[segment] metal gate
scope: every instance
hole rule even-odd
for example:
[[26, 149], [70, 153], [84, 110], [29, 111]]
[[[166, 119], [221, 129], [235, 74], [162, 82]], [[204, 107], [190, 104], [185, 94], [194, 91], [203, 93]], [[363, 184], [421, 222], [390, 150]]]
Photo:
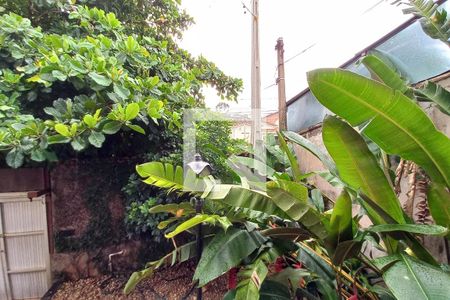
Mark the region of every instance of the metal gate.
[[47, 230], [46, 207], [45, 196], [36, 197], [31, 201], [27, 197], [27, 192], [18, 192], [14, 193], [0, 193], [0, 299], [40, 299], [48, 289], [51, 283], [50, 260]]

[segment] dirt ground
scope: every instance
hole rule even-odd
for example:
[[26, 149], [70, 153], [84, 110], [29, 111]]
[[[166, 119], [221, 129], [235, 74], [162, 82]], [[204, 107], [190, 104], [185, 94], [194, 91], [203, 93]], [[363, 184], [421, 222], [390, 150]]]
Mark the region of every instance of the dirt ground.
[[[192, 278], [194, 271], [194, 264], [190, 263], [185, 263], [161, 270], [154, 274], [154, 276], [143, 281], [139, 284], [134, 291], [127, 296], [124, 295], [122, 291], [128, 277], [124, 275], [118, 276], [113, 276], [107, 275], [96, 278], [91, 278], [74, 281], [69, 281], [62, 283], [50, 299], [55, 300], [115, 299], [133, 299], [170, 300], [195, 299], [196, 290], [192, 290]], [[225, 275], [212, 282], [203, 288], [203, 299], [217, 300], [222, 299], [226, 291], [227, 280]]]

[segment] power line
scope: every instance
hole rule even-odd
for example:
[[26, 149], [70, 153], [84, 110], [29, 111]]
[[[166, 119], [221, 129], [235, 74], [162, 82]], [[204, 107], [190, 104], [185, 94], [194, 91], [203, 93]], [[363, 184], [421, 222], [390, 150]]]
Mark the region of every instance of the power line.
[[381, 0], [375, 4], [364, 11], [363, 12], [360, 16], [362, 16], [366, 14], [367, 13], [368, 13], [374, 9], [382, 3], [386, 1], [387, 0]]
[[[290, 61], [299, 56], [303, 54], [315, 46], [318, 42], [314, 42], [314, 43], [299, 52], [288, 59], [284, 61], [285, 64]], [[381, 0], [379, 1], [367, 9], [362, 12], [359, 17], [360, 17], [370, 12], [376, 8], [386, 0]], [[278, 69], [278, 65], [276, 69], [277, 71]]]
[[314, 47], [317, 43], [318, 42], [316, 42], [312, 44], [306, 48], [302, 50], [293, 56], [288, 59], [284, 61], [285, 64], [290, 61], [302, 54], [306, 52], [310, 49]]

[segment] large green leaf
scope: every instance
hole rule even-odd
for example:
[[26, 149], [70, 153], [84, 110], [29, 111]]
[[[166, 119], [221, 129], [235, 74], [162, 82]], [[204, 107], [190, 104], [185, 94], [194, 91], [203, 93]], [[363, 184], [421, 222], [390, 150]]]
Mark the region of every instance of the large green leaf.
[[313, 206], [308, 203], [307, 196], [307, 189], [299, 183], [280, 180], [276, 182], [267, 182], [267, 192], [276, 205], [280, 208], [292, 219], [299, 222], [315, 235], [320, 238], [325, 238], [327, 234], [325, 227], [321, 221], [321, 216]]
[[18, 168], [21, 166], [22, 166], [24, 159], [24, 153], [19, 149], [15, 148], [13, 149], [7, 153], [6, 158], [6, 162], [8, 165], [9, 166], [13, 168]]
[[290, 300], [292, 299], [291, 294], [287, 286], [275, 281], [269, 280], [265, 280], [262, 285], [260, 289], [260, 300]]
[[257, 170], [259, 174], [265, 176], [272, 177], [275, 172], [275, 170], [269, 166], [262, 162], [254, 158], [232, 155], [232, 156], [228, 158], [233, 164], [239, 164], [249, 168]]
[[340, 243], [344, 241], [350, 240], [353, 236], [352, 231], [352, 202], [347, 192], [343, 191], [337, 199], [334, 207], [332, 212], [329, 224], [327, 241], [333, 249]]
[[431, 101], [438, 105], [438, 107], [444, 114], [450, 115], [450, 92], [441, 86], [430, 81], [427, 81], [423, 87], [414, 91], [419, 101]]
[[446, 154], [450, 148], [450, 141], [443, 133], [438, 131], [432, 122], [421, 108], [405, 95], [388, 87], [383, 84], [348, 71], [337, 69], [318, 69], [308, 73], [308, 80], [310, 89], [318, 100], [331, 111], [349, 121], [352, 126], [361, 125], [367, 123], [364, 128], [363, 133], [377, 144], [387, 153], [400, 155], [404, 159], [413, 161], [424, 168], [433, 181], [444, 183], [450, 186], [450, 156]]
[[236, 296], [235, 300], [259, 300], [259, 291], [264, 280], [268, 273], [268, 269], [263, 258], [259, 258], [251, 264], [246, 266], [238, 272], [239, 282], [236, 289]]
[[354, 258], [357, 257], [360, 252], [361, 248], [363, 244], [363, 241], [355, 239], [353, 240], [349, 240], [342, 242], [339, 243], [336, 248], [334, 252], [333, 251], [332, 261], [334, 265], [341, 266], [344, 262], [346, 260], [350, 258]]
[[410, 0], [404, 3], [410, 6], [410, 7], [403, 10], [406, 15], [411, 13], [419, 17], [420, 17], [420, 23], [424, 31], [431, 37], [435, 39], [438, 39], [445, 43], [449, 45], [448, 41], [450, 38], [450, 20], [447, 19], [447, 13], [445, 9], [439, 9], [439, 4], [432, 0]]
[[88, 138], [90, 144], [98, 148], [101, 148], [102, 145], [105, 140], [105, 137], [103, 133], [95, 131], [92, 131]]
[[378, 79], [385, 84], [395, 90], [399, 90], [400, 92], [405, 93], [409, 88], [405, 81], [401, 77], [397, 72], [380, 57], [372, 54], [364, 57], [361, 61], [371, 72], [374, 79]]
[[146, 178], [143, 182], [162, 188], [181, 190], [184, 188], [183, 181], [183, 170], [180, 166], [176, 166], [174, 171], [174, 166], [170, 164], [164, 164], [160, 162], [151, 162], [137, 165], [136, 170], [138, 174], [142, 177]]
[[[307, 270], [303, 269], [296, 269], [289, 267], [286, 268], [270, 277], [270, 281], [274, 281], [284, 285], [285, 286], [290, 288], [294, 291], [299, 287], [301, 279], [303, 278], [312, 275]], [[263, 286], [264, 288], [264, 283]]]
[[[437, 266], [437, 263], [433, 256], [429, 252], [417, 238], [409, 232], [403, 232], [399, 238], [404, 238], [405, 241], [417, 257], [424, 261]], [[373, 210], [377, 212], [384, 221], [389, 224], [397, 224], [397, 222], [371, 199], [365, 194], [360, 192], [359, 197], [363, 200], [365, 204], [369, 205]], [[392, 244], [393, 240], [389, 238], [385, 240], [387, 247], [389, 242]]]
[[220, 276], [232, 268], [240, 264], [241, 261], [261, 246], [264, 241], [265, 243], [265, 238], [256, 231], [251, 232], [234, 228], [230, 228], [227, 232], [221, 232], [217, 234], [204, 250], [195, 272], [193, 280], [199, 280], [199, 286], [202, 286]]
[[144, 181], [145, 183], [169, 190], [170, 191], [176, 190], [179, 192], [184, 192], [201, 191], [203, 188], [202, 181], [197, 179], [194, 173], [189, 169], [186, 173], [186, 178], [183, 178], [183, 168], [179, 166], [174, 167], [173, 165], [166, 163], [164, 164], [160, 162], [149, 162], [137, 166], [136, 169], [138, 174], [142, 177], [146, 178]]
[[381, 233], [400, 232], [406, 232], [425, 235], [434, 235], [443, 236], [448, 233], [448, 229], [445, 227], [437, 225], [419, 224], [382, 224], [369, 227], [367, 230], [373, 232]]
[[428, 203], [430, 210], [432, 216], [436, 224], [443, 226], [450, 229], [450, 193], [443, 185], [432, 183], [429, 188], [427, 196]]
[[273, 238], [289, 240], [294, 241], [300, 241], [305, 240], [311, 238], [311, 234], [306, 230], [302, 228], [294, 227], [274, 227], [276, 228], [271, 228], [260, 231], [262, 235]]
[[[405, 223], [400, 203], [373, 154], [371, 153], [362, 137], [348, 124], [334, 117], [329, 117], [324, 121], [323, 128], [323, 139], [326, 147], [336, 163], [341, 179], [355, 190], [361, 190], [388, 214], [399, 223]], [[384, 221], [371, 207], [366, 207], [373, 222], [376, 224], [384, 223]]]
[[287, 131], [283, 132], [283, 134], [286, 138], [295, 143], [301, 146], [307, 150], [312, 154], [317, 157], [332, 174], [337, 174], [336, 166], [326, 153], [325, 153], [317, 146], [307, 139], [296, 133], [294, 132]]
[[250, 189], [235, 185], [220, 184], [214, 186], [209, 194], [208, 193], [207, 199], [217, 201], [234, 207], [251, 209], [252, 210], [262, 212], [268, 215], [276, 215], [284, 218], [286, 215], [265, 192]]
[[99, 74], [94, 72], [90, 72], [88, 75], [93, 81], [99, 85], [104, 86], [108, 86], [112, 83], [111, 79], [106, 76], [102, 75]]
[[335, 273], [329, 264], [320, 256], [309, 247], [302, 243], [300, 243], [300, 248], [298, 252], [298, 260], [302, 262], [307, 268], [310, 271], [316, 274], [318, 277], [332, 281], [335, 279]]
[[383, 271], [383, 277], [385, 282], [396, 298], [400, 300], [421, 299], [440, 300], [448, 299], [450, 294], [450, 275], [438, 268], [422, 262], [410, 256], [403, 254], [379, 258], [374, 261], [375, 265]]
[[296, 157], [289, 148], [285, 140], [283, 135], [279, 132], [278, 133], [278, 139], [280, 146], [280, 147], [287, 156], [288, 158], [293, 177], [295, 181], [300, 181], [302, 176], [302, 174], [300, 170], [299, 164]]
[[228, 218], [223, 216], [215, 215], [209, 215], [199, 214], [185, 221], [179, 225], [172, 231], [169, 233], [165, 234], [165, 238], [172, 238], [179, 234], [196, 226], [203, 223], [214, 225], [218, 222], [223, 228], [225, 230], [232, 225]]
[[134, 119], [139, 113], [140, 108], [138, 103], [130, 103], [130, 104], [126, 106], [125, 113], [125, 120], [129, 121], [130, 120]]

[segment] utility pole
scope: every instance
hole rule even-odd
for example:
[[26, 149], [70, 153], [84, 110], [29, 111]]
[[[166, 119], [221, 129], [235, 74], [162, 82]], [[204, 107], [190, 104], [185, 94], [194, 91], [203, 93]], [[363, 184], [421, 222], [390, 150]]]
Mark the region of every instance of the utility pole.
[[278, 70], [278, 77], [276, 81], [278, 88], [278, 103], [279, 125], [279, 131], [287, 131], [287, 119], [286, 104], [285, 81], [284, 58], [284, 46], [283, 39], [281, 36], [277, 41], [275, 48], [277, 50]]
[[259, 20], [259, 7], [258, 0], [252, 0], [252, 28], [251, 65], [251, 103], [252, 115], [251, 140], [253, 147], [258, 150], [260, 143], [262, 146], [261, 118], [261, 99], [260, 66], [259, 43], [259, 28], [258, 24]]

